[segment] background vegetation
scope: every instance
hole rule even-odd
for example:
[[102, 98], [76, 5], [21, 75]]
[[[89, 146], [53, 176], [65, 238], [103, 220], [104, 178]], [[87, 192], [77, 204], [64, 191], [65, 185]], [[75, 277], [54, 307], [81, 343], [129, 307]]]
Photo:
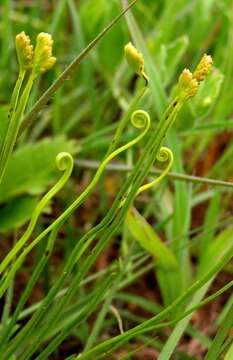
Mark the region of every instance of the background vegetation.
[[[39, 199], [60, 178], [55, 163], [56, 154], [66, 150], [74, 156], [75, 166], [70, 180], [44, 210], [34, 230], [33, 239], [42, 232], [87, 187], [109, 146], [116, 126], [142, 84], [126, 63], [123, 48], [131, 40], [144, 55], [146, 70], [150, 78], [149, 89], [137, 107], [150, 113], [153, 131], [175, 92], [180, 71], [187, 67], [193, 70], [204, 53], [211, 54], [215, 67], [200, 87], [197, 94], [181, 111], [175, 125], [169, 132], [166, 142], [174, 153], [173, 171], [161, 184], [137, 197], [132, 217], [128, 216], [106, 244], [67, 302], [65, 298], [66, 291], [75, 280], [79, 269], [85, 266], [85, 256], [73, 268], [57, 298], [30, 333], [23, 337], [25, 328], [30, 319], [42, 309], [41, 302], [60, 275], [78, 240], [103, 219], [146, 144], [145, 139], [134, 149], [127, 150], [110, 163], [91, 195], [63, 226], [57, 235], [52, 253], [19, 313], [9, 338], [0, 351], [6, 346], [12, 352], [7, 359], [75, 359], [80, 352], [80, 358], [133, 359], [233, 359], [231, 326], [233, 322], [231, 288], [197, 311], [186, 313], [188, 309], [198, 307], [203, 299], [230, 283], [233, 271], [231, 260], [233, 243], [232, 214], [232, 167], [233, 145], [232, 141], [233, 111], [233, 2], [229, 0], [186, 0], [167, 1], [138, 0], [131, 11], [114, 26], [83, 60], [80, 65], [54, 94], [52, 98], [20, 136], [0, 188], [0, 254], [2, 259], [22, 234]], [[40, 78], [33, 89], [26, 112], [30, 111], [33, 105], [64, 69], [113, 18], [127, 5], [127, 1], [109, 0], [65, 0], [49, 1], [3, 0], [0, 4], [0, 138], [2, 143], [7, 123], [7, 116], [11, 94], [18, 72], [14, 40], [16, 34], [25, 31], [34, 41], [38, 33], [44, 31], [52, 34], [57, 62], [53, 69]], [[7, 325], [19, 303], [19, 299], [48, 247], [46, 238], [30, 252], [1, 301], [2, 311], [2, 328]], [[192, 290], [161, 319], [163, 326], [156, 328], [158, 322], [146, 323], [183, 296], [188, 288]], [[128, 125], [121, 139], [122, 144], [126, 143], [137, 133]], [[56, 321], [51, 321], [53, 310], [55, 315], [61, 300], [64, 305]], [[100, 234], [95, 241], [97, 245], [105, 234]], [[142, 326], [133, 332], [126, 331], [138, 325]], [[104, 341], [110, 338], [114, 341], [109, 343]]]

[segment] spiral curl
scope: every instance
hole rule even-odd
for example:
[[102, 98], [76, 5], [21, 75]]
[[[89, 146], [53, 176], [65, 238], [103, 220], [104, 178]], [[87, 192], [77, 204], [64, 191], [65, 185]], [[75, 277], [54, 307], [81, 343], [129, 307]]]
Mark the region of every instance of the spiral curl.
[[131, 123], [134, 127], [139, 129], [143, 129], [143, 131], [135, 138], [126, 144], [117, 149], [110, 154], [105, 159], [100, 166], [96, 174], [100, 171], [102, 172], [105, 167], [109, 161], [110, 161], [117, 155], [131, 147], [137, 143], [145, 136], [148, 131], [150, 127], [151, 122], [150, 117], [148, 113], [142, 110], [137, 110], [132, 113], [132, 114], [130, 119]]
[[171, 150], [169, 148], [165, 147], [161, 147], [156, 157], [156, 159], [160, 162], [165, 162], [172, 158], [173, 160], [173, 154]]
[[142, 110], [137, 110], [133, 112], [131, 116], [131, 122], [133, 126], [140, 129], [141, 128], [149, 128], [151, 122], [149, 114], [146, 111]]
[[37, 205], [33, 212], [28, 226], [23, 236], [19, 239], [15, 245], [0, 264], [0, 275], [4, 271], [11, 261], [15, 256], [22, 248], [29, 239], [35, 227], [37, 221], [42, 211], [48, 203], [55, 195], [65, 184], [69, 178], [72, 172], [73, 168], [73, 158], [68, 152], [62, 152], [57, 155], [56, 159], [56, 163], [57, 167], [60, 171], [65, 171], [61, 177], [58, 181], [42, 198]]
[[161, 182], [165, 176], [166, 176], [170, 169], [172, 165], [174, 160], [174, 156], [172, 151], [169, 148], [165, 147], [161, 147], [158, 153], [157, 154], [156, 159], [160, 162], [168, 162], [167, 166], [166, 167], [163, 171], [160, 176], [154, 179], [154, 180], [147, 184], [143, 185], [138, 189], [137, 194], [137, 195], [146, 190], [147, 190]]
[[66, 152], [60, 152], [56, 157], [56, 164], [57, 168], [61, 171], [63, 171], [67, 169], [73, 168], [73, 158], [70, 153]]

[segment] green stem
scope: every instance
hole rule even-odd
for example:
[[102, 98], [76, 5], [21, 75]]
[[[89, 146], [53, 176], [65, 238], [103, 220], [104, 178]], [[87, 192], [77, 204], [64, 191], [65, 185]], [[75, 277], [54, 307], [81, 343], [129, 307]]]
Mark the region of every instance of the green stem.
[[172, 152], [169, 148], [165, 147], [161, 147], [159, 152], [157, 156], [157, 160], [162, 161], [160, 162], [168, 161], [168, 163], [166, 167], [162, 172], [159, 177], [156, 178], [152, 181], [151, 182], [144, 185], [143, 185], [138, 189], [137, 194], [138, 195], [142, 192], [151, 188], [155, 186], [163, 180], [163, 179], [168, 173], [173, 163], [174, 157], [173, 153]]
[[[101, 239], [87, 258], [85, 262], [76, 275], [69, 288], [69, 297], [67, 293], [65, 300], [71, 299], [75, 291], [81, 280], [106, 245], [109, 239], [113, 234], [117, 230], [124, 220], [126, 213], [131, 205], [134, 198], [136, 196], [137, 190], [140, 186], [154, 161], [154, 159], [160, 148], [162, 141], [168, 130], [175, 120], [177, 114], [183, 103], [175, 99], [168, 108], [159, 123], [156, 132], [152, 132], [144, 151], [133, 172], [127, 179], [118, 194], [111, 208], [104, 219], [101, 222], [82, 237], [74, 249], [65, 266], [63, 272], [44, 300], [42, 305], [23, 329], [12, 342], [8, 348], [5, 356], [9, 356], [26, 341], [27, 337], [43, 317], [57, 293], [70, 273], [74, 265], [96, 236], [102, 233]], [[56, 310], [50, 320], [53, 322], [58, 317], [64, 305], [64, 301]], [[123, 207], [119, 210], [119, 205], [124, 196], [128, 196]], [[61, 217], [65, 219], [67, 213], [64, 212], [59, 219], [61, 222]], [[130, 193], [127, 192], [130, 186]], [[69, 211], [70, 207], [66, 211]], [[55, 221], [52, 225], [56, 223]]]
[[113, 137], [107, 152], [106, 157], [112, 152], [114, 151], [117, 146], [122, 135], [124, 129], [128, 123], [131, 116], [131, 115], [135, 109], [140, 100], [144, 95], [147, 89], [147, 86], [144, 86], [135, 96], [127, 110], [124, 115], [121, 119], [119, 123], [116, 131]]
[[20, 92], [23, 82], [25, 75], [25, 70], [20, 69], [18, 77], [12, 94], [10, 102], [10, 106], [8, 116], [8, 127], [6, 131], [5, 139], [1, 147], [0, 160], [0, 164], [1, 162], [3, 157], [4, 149], [6, 146], [6, 137], [8, 133], [8, 129], [12, 120], [12, 118], [15, 113], [18, 102]]
[[3, 350], [4, 353], [4, 348], [6, 343], [11, 335], [15, 325], [24, 306], [26, 302], [29, 297], [32, 290], [45, 266], [47, 263], [52, 252], [58, 229], [55, 228], [51, 233], [45, 250], [39, 262], [36, 266], [31, 277], [18, 302], [15, 311], [8, 324], [5, 328], [3, 326], [3, 328], [0, 339], [0, 354]]
[[[122, 223], [126, 212], [131, 204], [139, 186], [149, 170], [151, 164], [154, 160], [155, 153], [157, 153], [164, 136], [174, 121], [177, 113], [182, 105], [182, 102], [174, 100], [165, 113], [159, 124], [157, 133], [158, 137], [153, 133], [147, 145], [146, 149], [135, 168], [134, 173], [129, 178], [120, 192], [117, 197], [112, 208], [100, 225], [102, 225], [102, 229], [99, 228], [99, 231], [106, 229], [105, 235], [101, 237], [101, 242], [98, 242], [91, 254], [87, 259], [72, 283], [69, 289], [69, 298], [67, 293], [66, 299], [71, 299], [72, 293], [75, 289], [75, 283], [77, 287], [77, 282], [81, 280], [84, 275], [95, 261], [100, 253], [106, 245], [109, 239]], [[132, 178], [136, 180], [128, 195], [124, 206], [119, 211], [119, 204], [123, 196], [132, 182]], [[97, 227], [84, 236], [80, 241], [81, 244], [93, 234], [93, 231], [98, 229], [98, 225]], [[61, 307], [59, 307], [59, 312], [54, 313], [53, 322], [56, 314], [58, 317], [61, 312]], [[150, 161], [149, 164], [145, 160], [145, 154], [146, 154]], [[31, 329], [32, 324], [28, 326], [28, 330]], [[112, 221], [109, 217], [112, 212]], [[109, 224], [104, 221], [108, 218]], [[116, 207], [118, 208], [118, 212], [116, 214]], [[22, 332], [21, 338], [22, 340], [23, 333]], [[104, 224], [105, 222], [105, 227], [103, 229]]]
[[[105, 246], [110, 236], [111, 236], [124, 218], [120, 215], [116, 218], [116, 222], [112, 223], [107, 234], [103, 237], [102, 242], [98, 243], [91, 255], [87, 258], [82, 267], [75, 277], [66, 295], [65, 299], [58, 304], [57, 308], [53, 309], [50, 319], [49, 324], [54, 324], [59, 318], [59, 314], [61, 314], [62, 308], [69, 302], [76, 291], [79, 284], [85, 273], [89, 269]], [[35, 341], [39, 344], [42, 339], [44, 335], [48, 330], [48, 327], [45, 326], [39, 330], [41, 330], [39, 335]], [[95, 238], [93, 236], [88, 238], [90, 242]], [[20, 342], [14, 344], [14, 348], [18, 346]], [[25, 334], [21, 333], [21, 340]], [[33, 351], [35, 347], [31, 346], [31, 351]], [[83, 243], [83, 239], [81, 239], [79, 243]], [[63, 271], [67, 273], [67, 268]], [[32, 328], [32, 322], [30, 327], [27, 329]], [[49, 304], [44, 305], [47, 307]], [[80, 259], [80, 253], [78, 257]], [[40, 313], [40, 318], [42, 315]], [[34, 324], [35, 327], [35, 321]], [[38, 317], [37, 320], [38, 322]]]
[[[11, 309], [14, 293], [14, 278], [13, 278], [9, 285], [5, 298], [5, 301], [2, 314], [1, 323], [1, 327], [4, 328], [5, 328], [7, 323], [8, 323], [10, 314], [11, 313]], [[14, 236], [14, 243], [15, 243], [17, 235], [17, 233], [15, 233]], [[13, 260], [14, 262], [14, 259]]]
[[[54, 349], [56, 349], [61, 342], [63, 340], [74, 326], [78, 326], [84, 321], [95, 311], [97, 306], [102, 302], [105, 296], [107, 291], [109, 290], [114, 278], [115, 278], [116, 274], [110, 274], [110, 275], [103, 283], [99, 285], [99, 289], [95, 296], [93, 297], [87, 305], [86, 309], [84, 314], [81, 312], [80, 316], [72, 321], [72, 322], [64, 327], [60, 332], [57, 337], [50, 342], [48, 346], [37, 358], [37, 360], [44, 360], [48, 359], [49, 354], [51, 354]], [[30, 358], [24, 354], [23, 355], [22, 360], [26, 360]]]
[[15, 85], [12, 95], [10, 103], [10, 113], [13, 112], [15, 112], [15, 110], [17, 106], [20, 92], [23, 82], [23, 81], [25, 77], [26, 71], [22, 69], [20, 69], [18, 78]]

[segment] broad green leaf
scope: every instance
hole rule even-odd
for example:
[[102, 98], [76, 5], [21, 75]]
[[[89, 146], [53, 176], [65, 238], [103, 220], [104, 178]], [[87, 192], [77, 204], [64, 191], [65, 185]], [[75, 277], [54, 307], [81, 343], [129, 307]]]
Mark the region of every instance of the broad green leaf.
[[59, 152], [66, 151], [72, 153], [74, 152], [74, 142], [66, 139], [63, 137], [58, 137], [54, 139], [46, 139], [35, 144], [30, 144], [23, 146], [18, 150], [15, 151], [10, 160], [0, 188], [0, 203], [5, 202], [14, 197], [25, 194], [39, 194], [45, 190], [47, 186], [53, 183], [60, 176], [59, 172], [56, 168], [55, 161], [56, 157]]
[[0, 233], [5, 233], [9, 231], [17, 229], [30, 219], [32, 212], [36, 206], [37, 202], [37, 197], [28, 195], [13, 199], [6, 205], [3, 205], [0, 209]]
[[140, 215], [136, 209], [132, 207], [127, 214], [126, 220], [126, 224], [130, 232], [135, 240], [149, 253], [158, 261], [159, 265], [163, 267], [167, 270], [176, 269], [178, 268], [177, 260], [172, 252], [162, 241], [156, 233], [150, 224]]
[[155, 269], [156, 275], [159, 285], [163, 300], [165, 306], [169, 305], [178, 295], [180, 292], [181, 276], [178, 265], [177, 261], [173, 253], [162, 241], [148, 222], [139, 214], [135, 208], [131, 208], [127, 214], [126, 221], [126, 225], [135, 240], [149, 253], [155, 258]]

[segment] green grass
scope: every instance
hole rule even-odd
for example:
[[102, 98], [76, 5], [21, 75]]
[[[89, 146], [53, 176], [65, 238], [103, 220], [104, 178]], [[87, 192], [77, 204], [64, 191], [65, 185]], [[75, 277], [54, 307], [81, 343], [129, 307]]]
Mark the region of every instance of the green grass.
[[[63, 0], [47, 2], [35, 2], [4, 0], [0, 5], [0, 98], [0, 178], [0, 295], [2, 304], [0, 330], [0, 359], [135, 359], [143, 359], [147, 350], [157, 350], [159, 360], [176, 359], [231, 360], [232, 354], [232, 260], [233, 250], [232, 207], [232, 148], [233, 4], [231, 0], [189, 1], [160, 1], [138, 0], [123, 14], [130, 2], [126, 0]], [[53, 53], [57, 59], [56, 66], [35, 80], [31, 91], [30, 77], [18, 82], [13, 92], [18, 73], [14, 36], [24, 30], [35, 44], [37, 33], [50, 32], [54, 38]], [[199, 85], [197, 94], [187, 101], [187, 90], [182, 90], [179, 77], [184, 67], [194, 71], [204, 52], [213, 56], [214, 68]], [[138, 66], [136, 54], [134, 69], [130, 68], [124, 56], [124, 47], [131, 40], [144, 57], [149, 83], [132, 71]], [[164, 162], [159, 160], [161, 144], [171, 149], [174, 157], [172, 169], [158, 185], [155, 180], [170, 167], [168, 151]], [[199, 307], [214, 331], [206, 331], [194, 321], [201, 317]], [[188, 348], [194, 338], [198, 344], [193, 355]], [[217, 310], [211, 318], [207, 309], [215, 304]], [[72, 174], [72, 156], [75, 162]]]

